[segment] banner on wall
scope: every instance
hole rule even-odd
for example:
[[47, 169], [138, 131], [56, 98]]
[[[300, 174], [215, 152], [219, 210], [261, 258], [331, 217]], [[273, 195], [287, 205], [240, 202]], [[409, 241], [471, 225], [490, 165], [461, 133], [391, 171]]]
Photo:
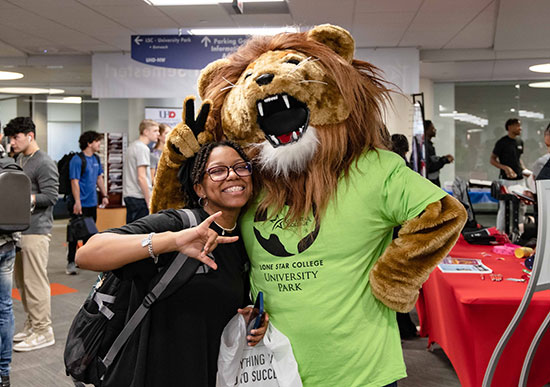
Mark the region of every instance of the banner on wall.
[[200, 71], [149, 66], [135, 61], [128, 54], [112, 53], [92, 54], [92, 98], [177, 98], [182, 100], [189, 95], [198, 96], [197, 83]]
[[149, 65], [169, 68], [192, 69], [202, 69], [211, 62], [224, 57], [236, 51], [246, 40], [250, 36], [242, 35], [211, 36], [203, 35], [131, 35], [131, 56], [133, 60]]
[[183, 108], [159, 108], [149, 107], [145, 109], [145, 119], [151, 119], [159, 123], [163, 123], [168, 125], [173, 129], [178, 123], [182, 121]]

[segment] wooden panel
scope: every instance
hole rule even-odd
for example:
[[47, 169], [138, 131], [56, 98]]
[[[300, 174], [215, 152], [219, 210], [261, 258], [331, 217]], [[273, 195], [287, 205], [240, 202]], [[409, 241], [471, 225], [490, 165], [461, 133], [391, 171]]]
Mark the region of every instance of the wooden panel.
[[126, 210], [125, 206], [120, 208], [106, 208], [104, 209], [98, 208], [97, 213], [97, 219], [96, 223], [97, 227], [100, 232], [108, 229], [113, 228], [120, 227], [126, 224]]

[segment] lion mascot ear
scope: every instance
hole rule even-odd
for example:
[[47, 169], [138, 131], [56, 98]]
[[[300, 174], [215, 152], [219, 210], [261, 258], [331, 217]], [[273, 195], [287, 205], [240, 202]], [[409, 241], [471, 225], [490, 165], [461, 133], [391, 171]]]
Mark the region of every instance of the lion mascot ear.
[[314, 40], [327, 46], [343, 58], [348, 62], [351, 63], [353, 59], [355, 43], [353, 38], [348, 31], [340, 27], [328, 24], [324, 24], [315, 27], [307, 33], [310, 40]]

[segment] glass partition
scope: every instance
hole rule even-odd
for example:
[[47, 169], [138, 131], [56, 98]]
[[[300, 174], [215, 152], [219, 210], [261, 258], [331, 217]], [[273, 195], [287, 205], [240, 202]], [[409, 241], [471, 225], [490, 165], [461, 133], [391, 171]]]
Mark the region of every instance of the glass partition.
[[524, 143], [524, 152], [522, 159], [526, 167], [530, 169], [534, 161], [547, 152], [543, 139], [543, 133], [550, 119], [550, 89], [538, 89], [529, 87], [527, 82], [490, 82], [485, 83], [455, 83], [455, 96], [454, 107], [452, 111], [447, 107], [438, 105], [437, 96], [435, 103], [441, 117], [452, 117], [455, 122], [455, 175], [468, 179], [497, 180], [499, 170], [490, 164], [489, 159], [496, 141], [507, 134], [504, 125], [508, 118], [520, 118], [522, 125], [522, 132], [521, 137]]

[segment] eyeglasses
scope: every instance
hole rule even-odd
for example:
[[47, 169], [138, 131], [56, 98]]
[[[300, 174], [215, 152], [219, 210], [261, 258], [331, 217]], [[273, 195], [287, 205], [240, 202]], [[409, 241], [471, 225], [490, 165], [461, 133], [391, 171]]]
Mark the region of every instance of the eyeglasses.
[[247, 162], [239, 162], [231, 166], [217, 166], [210, 168], [206, 171], [212, 181], [217, 182], [224, 181], [229, 175], [229, 169], [233, 170], [238, 176], [243, 177], [250, 176], [252, 173], [252, 167], [251, 163]]

